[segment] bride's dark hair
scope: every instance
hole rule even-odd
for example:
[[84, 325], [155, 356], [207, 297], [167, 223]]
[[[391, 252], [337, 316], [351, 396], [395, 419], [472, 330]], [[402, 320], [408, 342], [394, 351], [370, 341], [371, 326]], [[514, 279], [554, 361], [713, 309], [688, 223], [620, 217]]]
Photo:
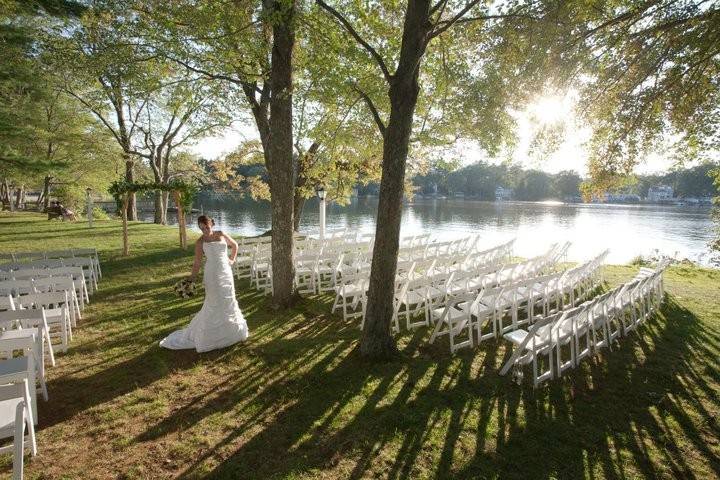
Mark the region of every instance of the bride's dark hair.
[[198, 224], [204, 224], [211, 227], [215, 225], [215, 224], [214, 220], [210, 217], [205, 215], [200, 215], [197, 220]]

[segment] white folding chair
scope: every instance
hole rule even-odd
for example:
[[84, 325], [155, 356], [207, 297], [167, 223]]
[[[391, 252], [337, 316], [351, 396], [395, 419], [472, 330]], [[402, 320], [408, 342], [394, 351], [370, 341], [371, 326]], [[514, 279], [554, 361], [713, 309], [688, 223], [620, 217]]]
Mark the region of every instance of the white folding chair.
[[[514, 375], [519, 382], [522, 378], [522, 366], [532, 362], [533, 376], [533, 384], [535, 388], [543, 382], [554, 378], [555, 370], [553, 355], [553, 346], [552, 331], [564, 313], [558, 312], [535, 322], [528, 331], [520, 329], [507, 333], [503, 337], [514, 345], [513, 353], [500, 371], [500, 375], [506, 375], [511, 368], [515, 368]], [[542, 358], [546, 359], [545, 363], [546, 367], [543, 367]]]
[[[14, 353], [18, 351], [23, 352], [23, 354], [32, 354], [34, 368], [36, 368], [35, 377], [39, 382], [39, 386], [36, 390], [41, 392], [45, 401], [49, 400], [46, 385], [45, 371], [43, 358], [44, 354], [44, 339], [41, 330], [33, 327], [27, 328], [17, 328], [22, 326], [22, 318], [25, 312], [15, 311], [10, 315], [2, 315], [0, 318], [0, 354], [8, 358], [12, 358]], [[31, 387], [35, 388], [34, 382]]]
[[37, 454], [37, 446], [34, 427], [36, 420], [32, 410], [32, 401], [29, 391], [28, 380], [22, 376], [26, 372], [25, 361], [22, 357], [0, 361], [0, 420], [0, 438], [12, 438], [13, 442], [0, 448], [0, 454], [12, 452], [13, 456], [12, 480], [23, 480], [24, 464], [24, 450], [27, 445], [33, 457]]
[[20, 279], [22, 280], [0, 280], [0, 295], [5, 296], [7, 295], [12, 296], [16, 296], [25, 294], [34, 293], [34, 287], [32, 281], [28, 279], [28, 280]]
[[72, 338], [72, 326], [69, 312], [72, 307], [68, 298], [67, 292], [51, 292], [31, 294], [15, 298], [22, 309], [43, 309], [47, 325], [49, 328], [49, 338], [59, 338], [60, 344], [48, 344], [48, 348], [54, 350], [56, 348], [63, 352], [67, 351], [69, 342]]
[[77, 320], [82, 319], [80, 301], [83, 301], [81, 296], [79, 301], [78, 296], [73, 278], [69, 276], [58, 276], [38, 278], [32, 281], [36, 293], [42, 293], [58, 291], [66, 291], [73, 307], [70, 311], [72, 324], [73, 328], [77, 326]]

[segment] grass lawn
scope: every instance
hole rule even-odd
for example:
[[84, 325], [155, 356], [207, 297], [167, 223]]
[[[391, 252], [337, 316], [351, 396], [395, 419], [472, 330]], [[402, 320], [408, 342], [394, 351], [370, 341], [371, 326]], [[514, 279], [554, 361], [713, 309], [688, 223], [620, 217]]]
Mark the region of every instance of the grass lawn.
[[[401, 357], [391, 363], [371, 364], [357, 355], [358, 327], [329, 312], [332, 299], [328, 296], [311, 297], [289, 312], [275, 313], [269, 309], [267, 299], [239, 281], [237, 297], [252, 332], [248, 343], [204, 354], [163, 350], [157, 344], [166, 334], [186, 324], [202, 304], [202, 297], [185, 300], [175, 297], [170, 287], [191, 270], [191, 251], [179, 251], [177, 229], [141, 223], [130, 223], [131, 256], [121, 257], [121, 223], [100, 220], [91, 231], [86, 224], [50, 222], [38, 214], [0, 214], [0, 252], [95, 246], [100, 252], [104, 278], [89, 305], [69, 351], [58, 356], [58, 367], [48, 369], [50, 401], [39, 403], [39, 456], [26, 460], [27, 478], [338, 478], [699, 478], [720, 478], [720, 271], [675, 266], [666, 273], [667, 298], [662, 311], [611, 353], [583, 363], [580, 368], [536, 391], [526, 381], [522, 388], [497, 372], [511, 351], [505, 341], [489, 342], [451, 357], [446, 339], [431, 347], [427, 328], [400, 336]], [[631, 278], [636, 267], [607, 267], [610, 284]], [[0, 475], [9, 476], [11, 457], [3, 456]]]

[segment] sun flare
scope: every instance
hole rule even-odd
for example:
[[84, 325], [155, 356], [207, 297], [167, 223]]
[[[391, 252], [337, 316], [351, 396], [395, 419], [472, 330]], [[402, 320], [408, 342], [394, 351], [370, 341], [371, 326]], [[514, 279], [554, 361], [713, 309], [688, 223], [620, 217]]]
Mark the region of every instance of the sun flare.
[[550, 95], [541, 97], [528, 106], [528, 112], [535, 121], [543, 125], [555, 124], [567, 120], [572, 114], [572, 102], [569, 95], [564, 96], [556, 95]]

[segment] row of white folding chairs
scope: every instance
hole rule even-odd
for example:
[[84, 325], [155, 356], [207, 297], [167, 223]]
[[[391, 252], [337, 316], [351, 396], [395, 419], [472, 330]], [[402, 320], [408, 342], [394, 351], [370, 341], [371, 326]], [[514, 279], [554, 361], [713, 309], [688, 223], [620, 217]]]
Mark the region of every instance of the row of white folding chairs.
[[532, 276], [507, 283], [496, 272], [487, 274], [485, 278], [473, 283], [474, 288], [465, 292], [457, 291], [448, 297], [444, 305], [433, 310], [431, 320], [435, 322], [435, 328], [430, 339], [431, 344], [440, 336], [448, 335], [451, 353], [463, 347], [470, 347], [486, 339], [495, 338], [502, 334], [519, 329], [521, 326], [532, 323], [538, 318], [537, 311], [543, 316], [553, 311], [559, 311], [588, 296], [599, 283], [599, 272], [607, 253], [602, 254], [580, 266], [562, 272], [550, 273], [538, 272], [540, 276]]
[[98, 277], [94, 266], [94, 262], [91, 257], [70, 257], [66, 258], [45, 260], [37, 260], [25, 263], [13, 263], [0, 265], [0, 279], [6, 279], [16, 275], [14, 272], [21, 271], [54, 269], [66, 267], [78, 267], [82, 269], [89, 291], [92, 293], [98, 288]]
[[37, 445], [35, 433], [35, 425], [37, 421], [36, 406], [32, 392], [34, 383], [35, 368], [31, 344], [36, 343], [31, 333], [27, 337], [15, 339], [12, 346], [0, 340], [0, 348], [13, 348], [15, 356], [0, 361], [0, 439], [12, 439], [12, 441], [0, 447], [0, 454], [12, 453], [12, 480], [22, 480], [24, 472], [24, 449], [28, 447], [32, 456], [37, 456]]
[[467, 252], [474, 251], [479, 239], [479, 235], [474, 235], [452, 240], [439, 242], [432, 242], [404, 247], [399, 248], [398, 257], [401, 260], [418, 260], [436, 257], [441, 255], [454, 254], [460, 252]]
[[[16, 270], [8, 272], [0, 272], [0, 295], [5, 293], [12, 295], [16, 294], [15, 292], [27, 293], [49, 291], [60, 289], [69, 289], [69, 285], [62, 285], [64, 278], [71, 277], [76, 297], [79, 301], [79, 310], [84, 309], [85, 303], [89, 303], [90, 290], [87, 286], [87, 271], [80, 267], [59, 267], [55, 268], [39, 268]], [[39, 279], [53, 278], [56, 280], [41, 280]]]
[[[367, 242], [361, 244], [347, 243], [341, 238], [336, 241], [319, 241], [311, 239], [295, 245], [294, 259], [296, 266], [295, 282], [300, 291], [307, 293], [332, 290], [332, 273], [341, 256], [350, 251], [359, 251], [364, 252], [371, 251], [372, 245]], [[270, 293], [272, 288], [272, 276], [271, 253], [270, 248], [256, 248], [239, 266], [236, 259], [236, 266], [235, 273], [238, 278], [249, 278], [251, 283], [258, 289]]]
[[[448, 256], [416, 262], [413, 272], [405, 278], [400, 273], [396, 282], [396, 289], [393, 322], [395, 332], [400, 331], [399, 320], [400, 315], [404, 314], [409, 329], [422, 325], [429, 325], [432, 319], [429, 310], [442, 306], [451, 292], [468, 291], [473, 288], [474, 281], [479, 280], [481, 285], [493, 278], [492, 282], [507, 281], [511, 278], [521, 278], [521, 274], [525, 274], [527, 269], [509, 268], [499, 268], [499, 261], [502, 257], [493, 258], [493, 262], [481, 265], [474, 261], [471, 254], [462, 258], [448, 260]], [[414, 322], [410, 319], [415, 313], [425, 309], [424, 321]], [[516, 265], [534, 265], [538, 260], [532, 259]], [[508, 275], [503, 277], [504, 272], [516, 272]], [[545, 259], [549, 253], [539, 258]]]
[[50, 291], [52, 292], [32, 293], [15, 296], [0, 296], [0, 311], [18, 311], [44, 308], [46, 317], [48, 330], [44, 333], [47, 341], [48, 357], [51, 365], [55, 366], [55, 352], [66, 352], [73, 337], [73, 329], [76, 328], [79, 317], [73, 313], [74, 309], [70, 293], [66, 291]]
[[[295, 285], [301, 292], [308, 293], [331, 291], [338, 286], [338, 272], [342, 270], [345, 255], [354, 256], [369, 264], [372, 253], [372, 241], [347, 241], [347, 237], [297, 242], [295, 252]], [[471, 255], [483, 253], [474, 259], [477, 263], [489, 263], [492, 259], [492, 255], [499, 258], [509, 256], [514, 240], [495, 248], [480, 252], [475, 252], [479, 236], [470, 236], [455, 240], [444, 242], [425, 243], [429, 235], [412, 237], [407, 246], [399, 250], [399, 261], [411, 262], [415, 260], [434, 261], [437, 269], [441, 270], [443, 258], [446, 263], [444, 272], [460, 261], [455, 257], [461, 253]], [[255, 242], [254, 250], [237, 258], [235, 264], [235, 273], [238, 278], [249, 277], [251, 282], [257, 289], [271, 293], [272, 283], [271, 275], [272, 271], [270, 248], [268, 244], [261, 245]], [[356, 269], [360, 271], [362, 267], [358, 265]], [[424, 269], [419, 270], [424, 273]]]
[[[401, 314], [400, 306], [404, 304], [406, 308], [405, 314], [409, 323], [409, 309], [407, 304], [408, 298], [418, 298], [412, 293], [414, 285], [409, 285], [412, 280], [438, 275], [438, 281], [444, 278], [447, 283], [447, 276], [454, 272], [455, 277], [450, 280], [462, 285], [466, 289], [472, 278], [496, 271], [499, 263], [507, 259], [514, 240], [490, 249], [466, 255], [444, 255], [438, 258], [430, 258], [417, 261], [400, 261], [396, 270], [394, 322], [395, 328], [399, 329], [397, 315]], [[342, 308], [344, 320], [364, 315], [365, 293], [369, 282], [370, 262], [364, 263], [362, 258], [350, 257], [352, 261], [339, 264], [334, 280], [336, 297], [331, 311]], [[413, 312], [417, 311], [423, 306], [415, 305]], [[358, 306], [364, 307], [361, 312], [357, 311]]]
[[664, 294], [662, 278], [666, 263], [651, 271], [640, 272], [636, 278], [577, 307], [556, 313], [536, 321], [528, 331], [516, 330], [503, 336], [514, 345], [513, 353], [499, 373], [504, 376], [513, 367], [515, 378], [519, 381], [523, 378], [522, 365], [532, 364], [534, 386], [562, 375], [564, 371], [576, 367], [582, 359], [597, 354], [603, 347], [612, 350], [612, 344], [615, 340], [636, 330], [660, 307]]
[[29, 446], [32, 456], [36, 455], [37, 451], [34, 429], [38, 421], [37, 406], [37, 392], [42, 393], [44, 400], [48, 402], [48, 395], [45, 376], [45, 362], [55, 365], [51, 337], [52, 328], [59, 323], [70, 327], [68, 299], [64, 292], [51, 292], [40, 294], [31, 294], [18, 297], [0, 297], [0, 355], [6, 359], [0, 361], [0, 438], [13, 437], [13, 443], [0, 448], [0, 453], [13, 451], [13, 478], [22, 478], [24, 446]]
[[[54, 292], [66, 292], [71, 305], [70, 313], [74, 325], [81, 318], [85, 303], [82, 286], [83, 279], [74, 280], [72, 275], [57, 275], [55, 276], [45, 276], [39, 277], [33, 276], [26, 279], [0, 280], [0, 297], [7, 296], [16, 297], [31, 294], [36, 294]], [[79, 271], [77, 275], [79, 278]]]
[[[323, 263], [336, 263], [339, 254], [348, 252], [361, 250], [369, 254], [372, 252], [372, 237], [363, 236], [357, 237], [353, 234], [343, 236], [327, 237], [323, 239], [316, 239], [309, 237], [295, 242], [295, 254], [302, 256], [320, 255], [324, 252]], [[266, 289], [268, 280], [266, 278], [269, 271], [270, 246], [268, 241], [261, 242], [255, 240], [239, 246], [239, 252], [234, 267], [235, 273], [238, 278], [249, 278], [260, 289]], [[420, 257], [426, 258], [429, 234], [402, 238], [400, 252], [401, 257], [407, 250], [412, 251], [417, 250], [421, 252]], [[472, 237], [438, 244], [433, 248], [438, 251], [441, 247], [450, 250], [455, 244], [455, 250], [462, 248]], [[336, 252], [336, 258], [332, 257], [332, 252]], [[302, 262], [308, 262], [305, 258]]]
[[[345, 320], [359, 315], [355, 311], [360, 301], [364, 301], [364, 295], [369, 281], [370, 265], [370, 259], [364, 254], [345, 254], [339, 261], [332, 274], [332, 289], [336, 292], [332, 312], [341, 307]], [[418, 261], [398, 261], [396, 272], [396, 287], [401, 290], [408, 281], [415, 279], [437, 274], [448, 274], [460, 268], [467, 263], [475, 263], [473, 259], [467, 255], [445, 255], [438, 258], [429, 258]]]
[[[233, 269], [234, 273], [237, 278], [249, 278], [251, 283], [256, 286], [259, 290], [265, 290], [269, 292], [271, 288], [271, 236], [264, 237], [255, 237], [248, 239], [241, 239]], [[316, 248], [318, 240], [307, 237], [308, 238], [299, 239], [294, 242], [295, 254], [304, 250]]]
[[102, 272], [98, 254], [96, 248], [75, 248], [73, 249], [42, 251], [15, 252], [7, 253], [0, 253], [0, 260], [4, 263], [11, 263], [24, 264], [36, 260], [47, 260], [68, 258], [75, 257], [90, 257], [93, 261], [93, 267], [98, 278], [102, 278]]

